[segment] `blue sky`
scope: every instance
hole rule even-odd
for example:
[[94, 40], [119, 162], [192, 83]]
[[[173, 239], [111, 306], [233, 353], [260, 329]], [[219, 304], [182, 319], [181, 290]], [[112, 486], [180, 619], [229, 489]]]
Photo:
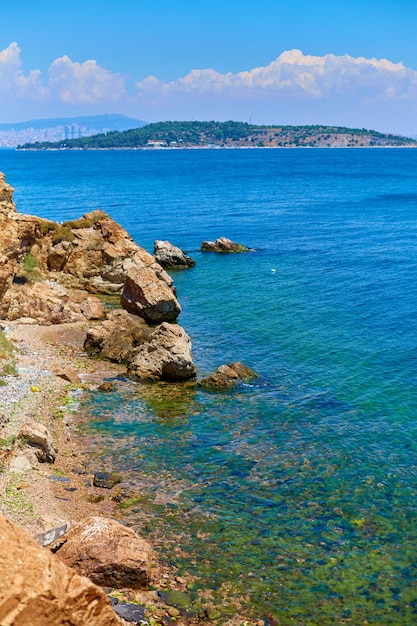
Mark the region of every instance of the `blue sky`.
[[111, 1], [75, 0], [65, 3], [48, 0], [0, 0], [0, 123], [36, 118], [107, 113], [121, 113], [148, 121], [167, 119], [238, 119], [255, 123], [300, 124], [325, 123], [372, 128], [383, 131], [417, 135], [417, 50], [415, 30], [417, 22], [417, 2], [377, 0], [301, 0], [297, 2], [265, 0], [252, 1], [128, 0]]

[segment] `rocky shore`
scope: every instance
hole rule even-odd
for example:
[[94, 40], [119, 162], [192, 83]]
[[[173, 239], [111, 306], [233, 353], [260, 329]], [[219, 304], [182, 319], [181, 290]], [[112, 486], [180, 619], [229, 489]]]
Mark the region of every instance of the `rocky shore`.
[[[193, 613], [186, 600], [187, 582], [159, 562], [150, 545], [116, 521], [116, 505], [129, 495], [119, 478], [90, 465], [89, 450], [82, 450], [76, 434], [76, 414], [70, 410], [76, 394], [95, 387], [105, 393], [109, 379], [127, 374], [136, 380], [194, 381], [196, 373], [189, 336], [175, 321], [181, 310], [171, 278], [153, 256], [138, 246], [123, 228], [99, 210], [74, 221], [61, 224], [18, 213], [12, 199], [13, 190], [0, 175], [0, 537], [8, 547], [0, 558], [0, 571], [4, 582], [0, 588], [0, 623], [19, 626], [64, 623], [72, 624], [175, 623], [199, 623], [211, 620], [210, 607]], [[236, 364], [230, 369], [219, 371], [214, 383], [202, 381], [209, 389], [227, 388], [254, 374]], [[226, 623], [239, 624], [246, 620], [236, 613]], [[22, 564], [32, 572], [27, 581], [22, 575]], [[166, 265], [166, 245], [158, 247]]]

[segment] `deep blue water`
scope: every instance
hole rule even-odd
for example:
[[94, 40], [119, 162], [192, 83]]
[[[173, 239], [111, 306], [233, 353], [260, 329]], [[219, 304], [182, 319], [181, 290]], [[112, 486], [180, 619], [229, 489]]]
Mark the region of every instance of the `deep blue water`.
[[[258, 618], [271, 611], [280, 624], [417, 624], [417, 498], [417, 151], [409, 149], [364, 149], [260, 150], [140, 151], [136, 152], [0, 152], [0, 169], [15, 188], [17, 209], [61, 221], [100, 207], [123, 225], [138, 243], [152, 252], [154, 239], [166, 239], [188, 251], [197, 263], [194, 269], [173, 274], [183, 311], [179, 320], [191, 337], [200, 376], [223, 363], [239, 359], [261, 374], [258, 382], [222, 395], [174, 385], [137, 386], [124, 381], [114, 394], [92, 394], [84, 399], [80, 417], [80, 436], [95, 437], [94, 455], [113, 468], [123, 470], [142, 495], [124, 512], [129, 522], [154, 541], [164, 559], [197, 581], [191, 593], [197, 604], [201, 587], [210, 589], [215, 600], [232, 604], [240, 598], [247, 612]], [[222, 256], [199, 252], [201, 241], [224, 235], [255, 249], [251, 254]]]

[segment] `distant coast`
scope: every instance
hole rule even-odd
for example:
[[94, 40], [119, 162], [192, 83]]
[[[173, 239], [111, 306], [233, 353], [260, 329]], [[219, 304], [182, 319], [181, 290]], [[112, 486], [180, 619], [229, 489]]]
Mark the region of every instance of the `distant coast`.
[[417, 148], [417, 140], [411, 138], [377, 132], [373, 130], [321, 125], [301, 126], [260, 126], [239, 122], [204, 122], [192, 121], [190, 122], [160, 122], [121, 132], [116, 131], [57, 142], [44, 142], [28, 143], [18, 146], [18, 150], [92, 150], [125, 149], [136, 150], [140, 149], [151, 150], [181, 149], [258, 148], [359, 148], [382, 147], [398, 147]]

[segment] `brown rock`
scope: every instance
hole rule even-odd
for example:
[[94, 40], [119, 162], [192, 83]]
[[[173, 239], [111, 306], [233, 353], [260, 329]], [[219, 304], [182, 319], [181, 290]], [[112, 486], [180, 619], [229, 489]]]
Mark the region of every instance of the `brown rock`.
[[175, 321], [181, 311], [180, 306], [172, 290], [164, 282], [155, 280], [155, 274], [151, 270], [144, 268], [133, 267], [127, 274], [123, 289], [121, 296], [121, 306], [129, 312], [145, 319], [148, 323], [155, 324], [157, 323]]
[[104, 308], [101, 302], [98, 298], [93, 296], [88, 296], [85, 300], [81, 305], [81, 311], [85, 318], [89, 320], [98, 320], [104, 318]]
[[0, 171], [0, 301], [12, 282], [18, 266], [18, 261], [22, 255], [22, 251], [18, 235], [18, 228], [16, 220], [16, 210], [12, 198], [13, 192], [13, 188], [5, 182], [4, 176]]
[[224, 237], [220, 237], [214, 241], [204, 241], [201, 246], [201, 251], [208, 251], [224, 253], [236, 253], [247, 252], [251, 250], [245, 246], [241, 244], [236, 243], [229, 239]]
[[77, 372], [69, 366], [55, 368], [54, 373], [61, 378], [75, 385], [81, 384], [81, 381], [79, 377]]
[[48, 462], [53, 463], [55, 459], [57, 451], [53, 443], [52, 436], [44, 425], [32, 420], [24, 424], [19, 433], [19, 437], [23, 439], [30, 447], [34, 448], [37, 457], [40, 462]]
[[96, 353], [103, 357], [116, 362], [127, 362], [133, 352], [134, 348], [148, 340], [154, 329], [147, 326], [144, 320], [121, 309], [117, 309], [109, 313], [107, 319], [100, 324], [88, 330], [86, 339], [84, 345], [84, 349], [90, 352]]
[[203, 388], [209, 390], [224, 390], [236, 387], [239, 380], [246, 381], [257, 377], [257, 374], [252, 370], [240, 362], [235, 362], [230, 364], [221, 366], [210, 376], [201, 380], [198, 384]]
[[173, 245], [168, 241], [156, 240], [154, 243], [154, 256], [156, 260], [163, 268], [178, 269], [183, 269], [195, 266], [195, 261], [190, 257], [185, 255], [185, 253], [179, 248]]
[[195, 377], [196, 373], [192, 355], [190, 339], [182, 327], [164, 322], [154, 331], [148, 341], [134, 350], [128, 366], [129, 374], [144, 379], [174, 381], [181, 381], [190, 379]]
[[121, 626], [122, 622], [115, 614], [104, 592], [89, 580], [80, 576], [55, 557], [50, 551], [42, 547], [21, 529], [0, 515], [0, 541], [3, 548], [0, 552], [0, 623], [4, 626], [61, 626], [65, 624], [69, 626]]
[[147, 587], [150, 581], [152, 549], [148, 543], [137, 535], [133, 530], [123, 526], [114, 520], [98, 517], [90, 517], [73, 527], [65, 536], [63, 545], [58, 550], [56, 554], [61, 560], [81, 574], [88, 576], [92, 581], [99, 585], [119, 588], [130, 587], [135, 589]]
[[40, 282], [34, 283], [14, 284], [9, 289], [0, 302], [0, 318], [10, 320], [25, 318], [41, 324], [57, 324], [83, 320], [82, 314], [71, 307], [70, 303], [70, 299], [65, 289], [58, 285], [51, 286]]

